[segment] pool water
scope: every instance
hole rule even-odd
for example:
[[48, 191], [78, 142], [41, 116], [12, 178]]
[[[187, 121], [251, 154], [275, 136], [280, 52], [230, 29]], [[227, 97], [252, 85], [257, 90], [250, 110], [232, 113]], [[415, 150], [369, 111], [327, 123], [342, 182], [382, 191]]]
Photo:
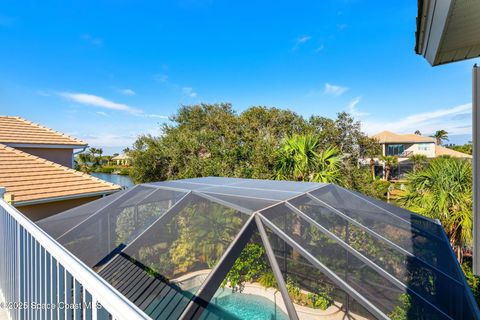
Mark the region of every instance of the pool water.
[[[257, 295], [245, 294], [236, 292], [232, 293], [229, 289], [225, 289], [224, 293], [218, 294], [212, 299], [210, 304], [205, 311], [202, 318], [205, 319], [217, 318], [224, 319], [273, 320], [289, 320], [288, 316], [277, 306], [269, 299]], [[278, 299], [282, 299], [280, 293], [278, 293]], [[229, 293], [225, 292], [230, 291]]]

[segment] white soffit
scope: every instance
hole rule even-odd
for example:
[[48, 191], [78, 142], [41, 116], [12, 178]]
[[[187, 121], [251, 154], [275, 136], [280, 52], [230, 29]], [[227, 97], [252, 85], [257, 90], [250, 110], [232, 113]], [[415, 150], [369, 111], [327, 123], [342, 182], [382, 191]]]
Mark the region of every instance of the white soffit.
[[416, 52], [424, 56], [432, 66], [478, 57], [480, 56], [480, 0], [418, 0], [418, 6], [419, 10], [417, 19]]

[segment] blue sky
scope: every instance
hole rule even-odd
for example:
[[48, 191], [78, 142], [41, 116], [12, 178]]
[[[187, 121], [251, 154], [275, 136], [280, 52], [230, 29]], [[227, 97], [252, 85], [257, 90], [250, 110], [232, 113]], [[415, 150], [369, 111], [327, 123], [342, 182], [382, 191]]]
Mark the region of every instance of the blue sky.
[[423, 58], [414, 54], [416, 1], [398, 1], [385, 4], [374, 1], [224, 1], [202, 0], [158, 1], [78, 1], [67, 4], [63, 1], [21, 1], [3, 0], [0, 5], [0, 114], [21, 116], [83, 139], [93, 146], [103, 147], [107, 153], [118, 151], [131, 144], [140, 133], [159, 134], [159, 126], [183, 104], [231, 102], [238, 113], [255, 104], [287, 108], [305, 116], [314, 114], [332, 117], [339, 111], [348, 111], [361, 121], [366, 132], [372, 134], [385, 129], [400, 132], [412, 132], [417, 129], [427, 135], [440, 128], [449, 131], [452, 142], [461, 143], [471, 139], [471, 67], [479, 59], [432, 68]]

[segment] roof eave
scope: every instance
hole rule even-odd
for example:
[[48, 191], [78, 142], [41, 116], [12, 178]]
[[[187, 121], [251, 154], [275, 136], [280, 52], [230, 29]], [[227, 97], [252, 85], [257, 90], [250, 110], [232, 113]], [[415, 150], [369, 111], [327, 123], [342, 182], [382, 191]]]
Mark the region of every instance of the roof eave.
[[13, 202], [13, 206], [18, 207], [33, 205], [55, 202], [70, 200], [85, 198], [90, 197], [107, 195], [111, 194], [120, 190], [122, 188], [115, 188], [117, 189], [106, 190], [87, 193], [84, 193], [64, 196], [45, 198], [30, 200], [23, 201]]
[[0, 141], [3, 144], [13, 148], [39, 148], [60, 149], [82, 149], [88, 146], [88, 144], [50, 144], [28, 143], [20, 143], [2, 142]]

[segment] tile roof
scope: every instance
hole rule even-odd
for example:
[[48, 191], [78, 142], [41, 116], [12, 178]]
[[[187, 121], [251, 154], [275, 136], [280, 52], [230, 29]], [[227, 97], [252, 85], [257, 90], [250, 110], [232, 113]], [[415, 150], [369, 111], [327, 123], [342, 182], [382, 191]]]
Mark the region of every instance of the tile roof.
[[448, 148], [436, 145], [435, 148], [435, 155], [436, 157], [446, 155], [453, 157], [460, 158], [467, 158], [471, 159], [472, 157], [473, 156], [465, 153], [464, 153]]
[[46, 144], [65, 145], [86, 146], [87, 143], [78, 139], [69, 136], [57, 131], [15, 116], [0, 116], [0, 143], [9, 144]]
[[46, 200], [52, 198], [71, 196], [78, 196], [101, 192], [110, 193], [121, 188], [121, 186], [109, 183], [86, 174], [60, 165], [7, 146], [0, 143], [0, 186], [5, 187], [7, 194], [14, 194], [14, 204], [18, 204], [22, 202], [36, 200]]
[[416, 143], [427, 142], [436, 143], [434, 138], [413, 134], [398, 134], [388, 131], [383, 131], [376, 134], [371, 137], [376, 139], [381, 143]]
[[125, 154], [122, 154], [118, 155], [112, 158], [112, 160], [127, 160], [131, 159], [131, 157]]

